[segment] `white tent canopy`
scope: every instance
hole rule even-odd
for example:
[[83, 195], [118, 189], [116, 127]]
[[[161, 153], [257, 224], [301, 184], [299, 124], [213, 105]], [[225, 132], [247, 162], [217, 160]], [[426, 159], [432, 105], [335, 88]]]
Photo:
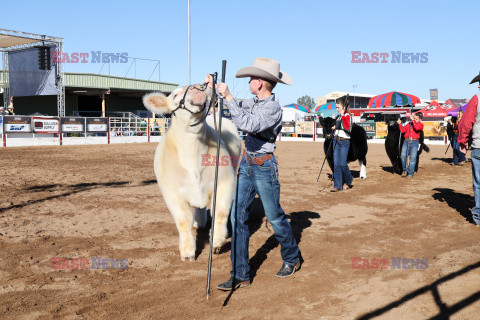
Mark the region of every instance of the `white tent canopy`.
[[282, 120], [283, 121], [303, 121], [304, 118], [307, 113], [293, 108], [282, 108], [283, 113]]

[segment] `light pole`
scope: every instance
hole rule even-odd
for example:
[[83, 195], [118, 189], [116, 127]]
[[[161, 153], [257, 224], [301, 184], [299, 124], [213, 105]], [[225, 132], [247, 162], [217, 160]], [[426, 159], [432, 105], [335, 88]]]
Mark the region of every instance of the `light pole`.
[[353, 108], [355, 108], [355, 90], [357, 87], [358, 86], [354, 84], [353, 86], [354, 94], [354, 104]]

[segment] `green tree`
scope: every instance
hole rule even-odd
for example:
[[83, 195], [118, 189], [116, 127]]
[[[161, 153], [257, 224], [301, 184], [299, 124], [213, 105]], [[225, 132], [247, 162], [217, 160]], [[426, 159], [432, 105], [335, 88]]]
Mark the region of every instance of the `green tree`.
[[313, 98], [307, 95], [297, 99], [297, 104], [305, 106], [310, 110], [314, 108], [316, 105], [316, 104]]

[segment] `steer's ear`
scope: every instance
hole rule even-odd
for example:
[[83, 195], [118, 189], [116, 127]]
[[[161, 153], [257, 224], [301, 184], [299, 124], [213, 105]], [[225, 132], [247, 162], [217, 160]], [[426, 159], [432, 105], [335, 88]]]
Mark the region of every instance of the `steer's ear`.
[[158, 114], [170, 113], [173, 109], [173, 104], [172, 100], [168, 97], [167, 97], [162, 93], [158, 92], [154, 92], [148, 94], [143, 97], [143, 102], [146, 108], [153, 113]]

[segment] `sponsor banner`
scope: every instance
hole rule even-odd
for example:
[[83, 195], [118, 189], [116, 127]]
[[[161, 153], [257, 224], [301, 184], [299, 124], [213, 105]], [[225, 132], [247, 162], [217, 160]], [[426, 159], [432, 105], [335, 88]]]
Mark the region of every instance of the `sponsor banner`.
[[87, 133], [88, 132], [107, 132], [108, 130], [108, 118], [86, 118]]
[[282, 122], [282, 127], [281, 132], [284, 133], [295, 133], [295, 122], [291, 121], [293, 122]]
[[323, 133], [323, 127], [322, 127], [320, 122], [317, 122], [316, 129], [317, 136], [318, 135], [322, 135]]
[[295, 125], [295, 133], [298, 134], [313, 135], [314, 133], [314, 122], [296, 122]]
[[377, 122], [376, 125], [376, 130], [375, 128], [376, 134], [376, 138], [384, 138], [387, 136], [388, 132], [388, 127], [386, 123], [381, 122]]
[[21, 132], [32, 132], [31, 123], [31, 118], [29, 117], [6, 116], [5, 116], [3, 119], [4, 123], [4, 128], [6, 133]]
[[45, 118], [33, 117], [33, 124], [34, 132], [37, 133], [58, 134], [59, 132], [59, 123], [58, 119], [50, 118]]
[[85, 118], [75, 117], [76, 118], [64, 117], [66, 118], [61, 118], [61, 129], [62, 133], [73, 133], [84, 132], [85, 130], [84, 124], [85, 122]]
[[447, 134], [446, 127], [440, 126], [441, 121], [425, 121], [423, 122], [424, 126], [424, 130], [423, 128], [424, 133], [424, 137], [434, 137], [447, 136]]
[[438, 89], [430, 89], [430, 99], [431, 101], [435, 101], [438, 102]]
[[371, 137], [375, 137], [376, 135], [376, 123], [372, 122], [358, 122], [360, 123], [355, 123], [355, 124], [364, 128], [367, 134], [367, 136]]

